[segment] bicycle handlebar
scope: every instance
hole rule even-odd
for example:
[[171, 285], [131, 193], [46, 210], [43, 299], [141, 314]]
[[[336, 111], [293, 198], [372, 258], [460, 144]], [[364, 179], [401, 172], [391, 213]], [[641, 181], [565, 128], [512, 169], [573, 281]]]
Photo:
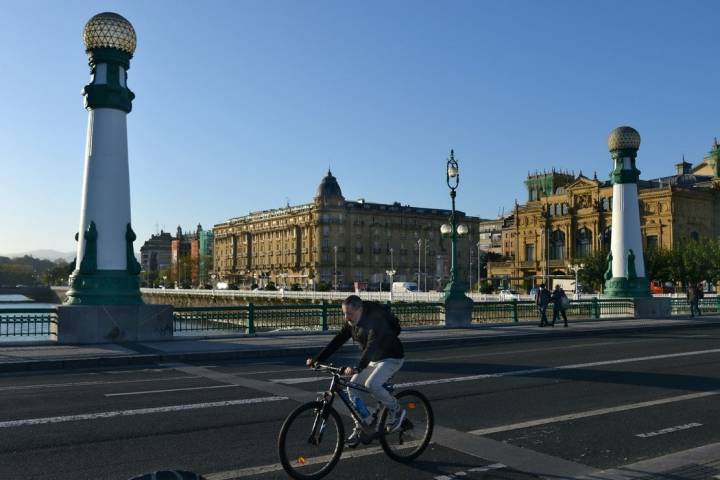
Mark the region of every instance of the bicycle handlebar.
[[335, 374], [342, 375], [345, 368], [343, 367], [336, 367], [332, 365], [326, 365], [322, 364], [316, 363], [313, 366], [314, 369], [317, 370], [327, 371]]

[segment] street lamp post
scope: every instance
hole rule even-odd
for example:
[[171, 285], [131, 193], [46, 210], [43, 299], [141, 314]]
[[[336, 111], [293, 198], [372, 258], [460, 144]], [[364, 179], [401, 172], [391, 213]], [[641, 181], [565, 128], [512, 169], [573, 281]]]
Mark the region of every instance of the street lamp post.
[[427, 282], [428, 270], [427, 265], [428, 245], [428, 241], [429, 240], [425, 239], [424, 250], [424, 291], [428, 292], [427, 291]]
[[338, 248], [336, 244], [333, 248], [334, 252], [334, 289], [336, 292], [338, 288], [337, 273], [337, 254]]
[[445, 305], [445, 325], [451, 328], [471, 325], [473, 301], [465, 295], [465, 286], [458, 280], [457, 246], [458, 237], [468, 233], [468, 227], [464, 225], [458, 225], [455, 207], [456, 190], [459, 184], [459, 166], [454, 157], [454, 153], [452, 149], [446, 165], [446, 181], [449, 188], [452, 206], [450, 224], [443, 224], [440, 231], [444, 235], [450, 235], [451, 241], [451, 261], [450, 282], [445, 286], [443, 297]]
[[578, 272], [586, 267], [585, 266], [582, 262], [581, 264], [568, 264], [568, 268], [574, 272], [575, 274], [575, 287], [574, 298], [575, 300], [579, 299], [578, 282]]
[[418, 248], [418, 261], [417, 282], [417, 288], [419, 291], [421, 284], [421, 255], [422, 239], [418, 238], [417, 242]]
[[479, 239], [476, 245], [477, 247], [477, 290], [479, 294], [480, 292], [480, 288], [481, 266], [481, 243]]
[[457, 245], [458, 237], [467, 233], [469, 229], [464, 225], [458, 225], [457, 220], [455, 206], [456, 190], [459, 184], [459, 169], [457, 161], [454, 158], [454, 152], [452, 149], [447, 163], [446, 178], [450, 193], [452, 207], [450, 219], [450, 224], [444, 224], [440, 227], [442, 235], [450, 235], [451, 243], [451, 263], [450, 280], [445, 289], [445, 296], [446, 300], [452, 297], [465, 297], [465, 290], [458, 278], [457, 251]]

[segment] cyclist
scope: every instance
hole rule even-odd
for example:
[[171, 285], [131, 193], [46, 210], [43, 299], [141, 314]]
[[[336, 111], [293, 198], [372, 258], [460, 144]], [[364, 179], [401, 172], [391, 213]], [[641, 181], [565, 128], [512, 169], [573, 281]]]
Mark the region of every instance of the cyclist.
[[[306, 359], [306, 364], [310, 367], [328, 358], [351, 337], [360, 344], [363, 351], [357, 366], [345, 368], [344, 375], [352, 375], [351, 381], [365, 386], [373, 397], [388, 409], [387, 429], [391, 432], [399, 428], [406, 416], [406, 411], [398, 405], [398, 401], [382, 386], [402, 367], [404, 360], [404, 349], [398, 337], [399, 329], [393, 327], [394, 316], [382, 305], [372, 302], [364, 302], [356, 295], [351, 295], [342, 302], [342, 310], [346, 322], [338, 334], [315, 357]], [[355, 428], [346, 441], [347, 447], [354, 448], [362, 441], [363, 428], [356, 422]], [[362, 392], [348, 388], [348, 394], [355, 405], [359, 395], [362, 400]], [[366, 424], [373, 420], [368, 413], [363, 420]]]

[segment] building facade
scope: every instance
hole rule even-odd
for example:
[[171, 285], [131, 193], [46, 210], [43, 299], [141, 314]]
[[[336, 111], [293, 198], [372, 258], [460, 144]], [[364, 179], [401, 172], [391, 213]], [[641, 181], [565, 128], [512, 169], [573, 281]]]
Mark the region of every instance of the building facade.
[[172, 237], [170, 233], [161, 231], [159, 234], [153, 235], [144, 243], [140, 249], [141, 255], [141, 281], [146, 285], [157, 285], [160, 278], [161, 272], [168, 271], [171, 264], [171, 249]]
[[[583, 259], [598, 249], [609, 250], [612, 231], [612, 184], [608, 181], [552, 171], [529, 175], [525, 183], [528, 191], [528, 202], [523, 205], [517, 205], [503, 228], [503, 247], [506, 260], [488, 264], [488, 276], [494, 279], [496, 284], [501, 280], [520, 290], [525, 290], [544, 281], [548, 283], [551, 278], [573, 275], [569, 264], [581, 263]], [[720, 236], [720, 147], [716, 141], [701, 163], [694, 166], [684, 160], [675, 165], [675, 174], [651, 180], [641, 180], [638, 184], [642, 242], [644, 249], [671, 248], [681, 240]]]
[[[440, 225], [449, 222], [450, 210], [415, 207], [398, 203], [388, 204], [371, 203], [364, 200], [350, 201], [344, 198], [336, 178], [329, 172], [322, 180], [312, 203], [253, 213], [213, 226], [215, 272], [222, 280], [241, 286], [257, 283], [261, 286], [271, 281], [280, 286], [310, 289], [322, 286], [342, 289], [363, 288], [374, 289], [387, 288], [391, 281], [420, 281], [420, 290], [443, 289], [450, 273], [450, 239], [441, 236]], [[477, 219], [456, 211], [459, 221], [469, 226], [469, 234], [458, 241], [458, 275], [460, 282], [468, 278], [469, 259], [477, 238]]]

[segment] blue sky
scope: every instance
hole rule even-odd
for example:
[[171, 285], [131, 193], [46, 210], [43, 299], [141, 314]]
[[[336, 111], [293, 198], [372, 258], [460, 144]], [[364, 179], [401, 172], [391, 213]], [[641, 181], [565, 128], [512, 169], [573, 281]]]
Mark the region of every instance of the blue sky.
[[0, 176], [3, 201], [0, 211], [0, 254], [43, 248], [72, 251], [78, 224], [87, 115], [79, 92], [90, 78], [80, 32], [91, 15], [110, 10], [125, 16], [136, 28], [138, 43], [127, 83], [137, 95], [128, 122], [133, 226], [139, 237], [136, 248], [159, 227], [191, 229], [200, 222], [205, 228], [248, 212], [310, 202], [329, 165], [347, 198], [445, 208], [451, 205], [443, 171], [450, 148], [454, 148], [462, 171], [457, 207], [473, 215], [492, 217], [526, 199], [523, 183], [528, 170], [558, 168], [606, 178], [611, 166], [605, 138], [612, 129], [623, 124], [635, 127], [643, 138], [637, 162], [644, 179], [670, 174], [683, 155], [698, 164], [720, 132], [717, 117], [719, 65], [716, 35], [720, 3], [709, 1], [532, 1], [273, 1], [26, 1], [4, 2], [0, 25], [0, 56], [3, 60], [0, 94]]

